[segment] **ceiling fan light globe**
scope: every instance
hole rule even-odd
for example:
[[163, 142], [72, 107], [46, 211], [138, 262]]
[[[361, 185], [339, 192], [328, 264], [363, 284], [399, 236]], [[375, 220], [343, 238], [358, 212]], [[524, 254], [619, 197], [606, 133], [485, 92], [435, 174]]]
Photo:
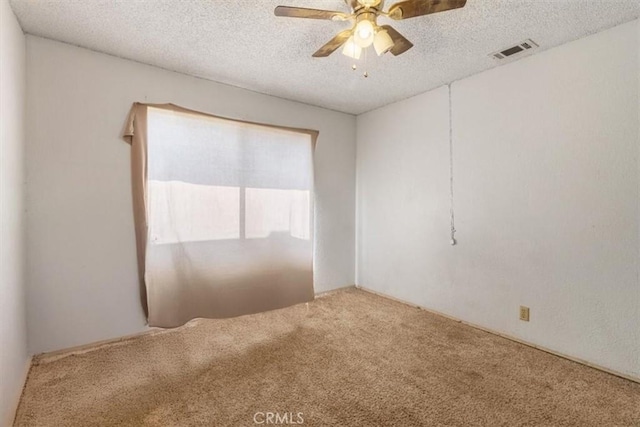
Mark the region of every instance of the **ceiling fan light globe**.
[[372, 23], [368, 20], [361, 20], [356, 26], [354, 33], [354, 40], [356, 44], [362, 48], [365, 48], [371, 45], [374, 41], [375, 31]]
[[393, 41], [386, 30], [379, 30], [376, 34], [373, 42], [374, 48], [378, 56], [380, 56], [389, 51], [394, 45]]
[[351, 36], [344, 45], [342, 52], [344, 55], [357, 60], [359, 59], [362, 51], [361, 47], [355, 43], [353, 35]]

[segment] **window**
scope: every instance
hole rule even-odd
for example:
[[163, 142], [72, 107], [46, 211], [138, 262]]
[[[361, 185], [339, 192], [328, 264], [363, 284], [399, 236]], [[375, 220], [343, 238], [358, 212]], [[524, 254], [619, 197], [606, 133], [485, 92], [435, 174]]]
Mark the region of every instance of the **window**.
[[311, 217], [312, 159], [307, 135], [208, 117], [203, 117], [154, 108], [148, 109], [148, 188], [150, 239], [152, 244], [233, 239], [266, 238], [275, 235], [287, 235], [293, 238], [309, 240], [311, 236]]
[[146, 216], [148, 223], [144, 269], [150, 324], [154, 326], [177, 326], [195, 317], [225, 317], [281, 307], [313, 298], [313, 148], [315, 136], [299, 131], [223, 119], [193, 112], [173, 106], [145, 106], [147, 135]]

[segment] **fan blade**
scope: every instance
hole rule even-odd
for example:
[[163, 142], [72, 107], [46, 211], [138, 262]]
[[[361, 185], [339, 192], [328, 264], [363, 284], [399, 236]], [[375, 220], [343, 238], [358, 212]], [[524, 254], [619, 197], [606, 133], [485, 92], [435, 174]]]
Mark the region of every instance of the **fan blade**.
[[400, 20], [420, 16], [437, 13], [445, 11], [464, 7], [466, 3], [466, 0], [407, 0], [395, 4], [391, 6], [388, 12], [389, 17], [396, 20]]
[[358, 0], [344, 0], [346, 4], [350, 7], [352, 11], [356, 10], [356, 8], [359, 8], [363, 6], [359, 4]]
[[395, 45], [389, 50], [395, 57], [405, 52], [414, 46], [413, 44], [396, 30], [389, 25], [385, 25], [381, 26], [386, 30], [393, 41]]
[[348, 40], [352, 33], [352, 30], [346, 30], [339, 33], [332, 39], [313, 54], [313, 57], [327, 57], [339, 48]]
[[277, 6], [274, 12], [276, 16], [284, 17], [303, 18], [342, 21], [348, 19], [348, 15], [344, 13], [336, 11], [332, 11], [284, 6]]

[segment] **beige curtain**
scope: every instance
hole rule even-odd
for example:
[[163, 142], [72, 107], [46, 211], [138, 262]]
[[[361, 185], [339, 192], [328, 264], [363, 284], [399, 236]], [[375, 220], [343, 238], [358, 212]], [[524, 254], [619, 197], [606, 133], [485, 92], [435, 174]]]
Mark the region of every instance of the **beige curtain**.
[[196, 317], [218, 318], [235, 316], [279, 308], [313, 299], [313, 155], [318, 131], [269, 125], [228, 119], [167, 104], [150, 104], [134, 103], [127, 120], [124, 138], [132, 147], [131, 164], [134, 214], [141, 293], [150, 326], [169, 327], [179, 326]]

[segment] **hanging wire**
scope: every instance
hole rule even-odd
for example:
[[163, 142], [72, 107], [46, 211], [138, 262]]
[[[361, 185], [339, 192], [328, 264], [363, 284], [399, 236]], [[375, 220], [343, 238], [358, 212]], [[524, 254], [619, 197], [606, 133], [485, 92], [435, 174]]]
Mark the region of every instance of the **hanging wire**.
[[368, 78], [368, 74], [367, 59], [367, 54], [368, 48], [364, 48], [364, 75], [363, 73], [364, 78]]
[[449, 157], [450, 165], [449, 163], [450, 173], [450, 222], [451, 230], [450, 228], [451, 245], [456, 245], [457, 242], [455, 238], [456, 229], [455, 229], [454, 206], [454, 188], [453, 165], [453, 135], [452, 112], [452, 99], [451, 84], [448, 84], [449, 110]]

